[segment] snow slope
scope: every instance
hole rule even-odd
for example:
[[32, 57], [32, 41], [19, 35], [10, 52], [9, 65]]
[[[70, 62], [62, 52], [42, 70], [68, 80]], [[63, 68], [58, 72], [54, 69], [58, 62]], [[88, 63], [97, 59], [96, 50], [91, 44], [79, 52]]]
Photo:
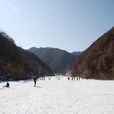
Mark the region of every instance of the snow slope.
[[78, 80], [72, 81], [68, 81], [66, 77], [61, 77], [60, 81], [59, 79], [58, 81], [54, 76], [50, 81], [47, 77], [46, 80], [38, 80], [37, 83], [37, 87], [33, 87], [33, 81], [10, 82], [10, 88], [2, 88], [2, 86], [6, 84], [4, 83], [0, 83], [0, 114], [114, 114], [114, 81], [109, 81], [89, 80], [84, 80], [76, 81]]

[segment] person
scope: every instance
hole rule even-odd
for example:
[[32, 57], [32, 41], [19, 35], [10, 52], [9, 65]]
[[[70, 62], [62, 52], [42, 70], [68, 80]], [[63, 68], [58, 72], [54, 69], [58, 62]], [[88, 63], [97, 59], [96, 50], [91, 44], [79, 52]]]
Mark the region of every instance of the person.
[[7, 82], [5, 86], [2, 87], [6, 87], [9, 88], [10, 86], [9, 82]]
[[49, 80], [52, 78], [48, 77]]
[[9, 87], [9, 82], [7, 82], [6, 85], [6, 87], [10, 88]]
[[70, 77], [68, 77], [68, 80], [70, 80]]
[[72, 80], [74, 80], [73, 76], [71, 79]]
[[36, 86], [36, 82], [37, 78], [35, 77], [33, 78], [34, 84], [34, 86]]

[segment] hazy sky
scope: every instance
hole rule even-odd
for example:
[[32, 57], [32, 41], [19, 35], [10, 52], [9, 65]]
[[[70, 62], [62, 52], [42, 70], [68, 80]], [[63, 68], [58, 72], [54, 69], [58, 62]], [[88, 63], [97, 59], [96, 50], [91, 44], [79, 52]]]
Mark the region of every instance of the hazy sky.
[[17, 45], [27, 49], [31, 47], [52, 47], [64, 49], [71, 52], [74, 51], [81, 51], [85, 49], [101, 35], [108, 30], [113, 26], [114, 26], [114, 0], [0, 0], [0, 28], [4, 31], [14, 39]]

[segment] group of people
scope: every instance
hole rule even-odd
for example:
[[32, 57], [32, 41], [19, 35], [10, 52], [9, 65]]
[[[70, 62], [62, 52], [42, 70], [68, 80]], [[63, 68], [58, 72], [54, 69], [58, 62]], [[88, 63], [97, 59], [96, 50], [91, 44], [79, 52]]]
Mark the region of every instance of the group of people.
[[[80, 80], [80, 77], [68, 77], [68, 81], [71, 80], [76, 80], [74, 79], [79, 80]], [[36, 85], [38, 77], [34, 77], [32, 78], [34, 83], [34, 88]], [[2, 87], [4, 87], [9, 88], [10, 86], [9, 82], [7, 81], [6, 85]], [[45, 80], [45, 77], [43, 77], [42, 80]], [[59, 78], [56, 79], [60, 80], [60, 76]], [[50, 81], [50, 76], [49, 79]]]
[[76, 80], [74, 79], [79, 80], [80, 80], [80, 77], [68, 77], [68, 80]]

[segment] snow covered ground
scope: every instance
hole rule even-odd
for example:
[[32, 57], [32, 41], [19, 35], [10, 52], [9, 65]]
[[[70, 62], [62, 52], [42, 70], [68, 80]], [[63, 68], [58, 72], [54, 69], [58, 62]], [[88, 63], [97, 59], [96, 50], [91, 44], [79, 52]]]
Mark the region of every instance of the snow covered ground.
[[66, 77], [61, 77], [60, 81], [59, 79], [58, 81], [54, 76], [50, 81], [47, 77], [46, 80], [38, 80], [37, 83], [37, 87], [33, 87], [33, 81], [28, 81], [10, 82], [10, 88], [2, 88], [2, 86], [6, 84], [4, 83], [0, 83], [0, 114], [114, 114], [114, 81], [109, 81], [89, 80], [84, 80], [76, 81], [78, 80], [72, 81], [68, 81]]

